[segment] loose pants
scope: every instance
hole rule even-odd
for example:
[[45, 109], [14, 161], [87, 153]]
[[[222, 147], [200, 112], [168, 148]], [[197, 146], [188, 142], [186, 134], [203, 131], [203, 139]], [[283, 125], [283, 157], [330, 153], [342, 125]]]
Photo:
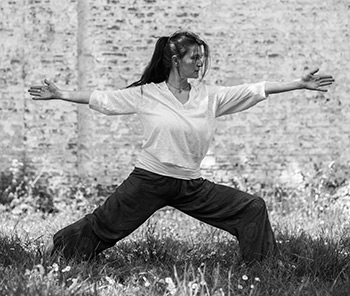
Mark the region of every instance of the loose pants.
[[59, 251], [67, 258], [76, 257], [91, 258], [114, 244], [131, 233], [147, 220], [154, 212], [165, 206], [171, 206], [203, 222], [227, 231], [237, 237], [243, 258], [246, 262], [259, 261], [265, 257], [276, 252], [276, 245], [274, 235], [269, 220], [265, 203], [263, 199], [227, 186], [216, 184], [202, 178], [187, 180], [178, 179], [159, 175], [136, 167], [130, 175], [103, 204], [94, 211], [75, 223], [64, 228], [54, 235], [54, 252]]

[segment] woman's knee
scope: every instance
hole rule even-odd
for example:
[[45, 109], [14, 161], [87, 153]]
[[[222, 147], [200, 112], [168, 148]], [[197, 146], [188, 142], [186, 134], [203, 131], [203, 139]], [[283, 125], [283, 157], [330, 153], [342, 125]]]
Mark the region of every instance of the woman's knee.
[[266, 203], [264, 199], [258, 196], [254, 196], [254, 198], [250, 205], [249, 204], [249, 209], [253, 210], [260, 212], [266, 212], [267, 210], [267, 208]]

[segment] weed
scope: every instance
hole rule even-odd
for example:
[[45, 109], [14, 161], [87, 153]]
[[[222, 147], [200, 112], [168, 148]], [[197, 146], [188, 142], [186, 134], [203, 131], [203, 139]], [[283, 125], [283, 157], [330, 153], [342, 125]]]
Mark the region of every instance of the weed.
[[[347, 213], [338, 203], [341, 199], [349, 197], [349, 183], [347, 166], [333, 165], [324, 169], [318, 168], [313, 176], [306, 177], [300, 187], [292, 189], [267, 182], [258, 186], [247, 186], [247, 190], [264, 197], [269, 207], [279, 249], [279, 254], [251, 266], [241, 264], [237, 240], [225, 232], [204, 224], [173, 209], [166, 208], [155, 213], [148, 221], [132, 234], [104, 252], [92, 262], [56, 261], [43, 255], [43, 247], [44, 239], [40, 236], [34, 240], [27, 235], [20, 234], [18, 226], [12, 233], [0, 232], [0, 295], [187, 295], [212, 295], [216, 296], [231, 295], [325, 295], [346, 296], [350, 289], [350, 228]], [[102, 201], [113, 188], [107, 188], [94, 184], [86, 185], [81, 183], [64, 191], [59, 203], [53, 198], [54, 205], [61, 213], [52, 213], [52, 219], [60, 216], [64, 217], [64, 211], [81, 216]], [[35, 194], [33, 188], [40, 185], [38, 174], [29, 176], [27, 180], [21, 170], [21, 166], [18, 162], [9, 176], [2, 174], [1, 192], [13, 193], [6, 195], [8, 199], [14, 198], [7, 204], [14, 204], [12, 200], [19, 200], [30, 205], [30, 200]], [[41, 220], [40, 215], [30, 223], [40, 224], [51, 219]], [[30, 217], [30, 211], [22, 211], [22, 218]], [[69, 221], [63, 220], [62, 226]]]

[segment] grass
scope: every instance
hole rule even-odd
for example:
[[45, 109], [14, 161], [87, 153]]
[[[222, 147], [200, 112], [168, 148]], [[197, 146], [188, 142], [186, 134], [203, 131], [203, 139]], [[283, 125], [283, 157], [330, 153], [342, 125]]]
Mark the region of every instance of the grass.
[[[249, 267], [240, 263], [238, 246], [235, 238], [222, 231], [199, 222], [175, 210], [167, 209], [156, 213], [143, 226], [92, 262], [54, 261], [43, 254], [45, 244], [50, 236], [58, 229], [69, 222], [67, 217], [74, 221], [82, 212], [73, 214], [73, 208], [71, 213], [51, 214], [46, 216], [36, 213], [26, 216], [19, 216], [12, 225], [6, 220], [0, 233], [0, 295], [216, 295], [330, 295], [334, 296], [349, 295], [350, 287], [350, 229], [346, 223], [334, 225], [334, 213], [324, 214], [322, 218], [313, 221], [314, 229], [304, 229], [299, 225], [288, 223], [288, 216], [281, 220], [272, 212], [273, 222], [284, 222], [275, 226], [276, 236], [281, 254], [276, 258], [269, 258], [263, 262]], [[311, 225], [310, 219], [302, 217], [297, 221], [306, 225]], [[290, 213], [290, 217], [296, 217], [298, 213]], [[327, 222], [320, 226], [318, 220]], [[25, 232], [21, 223], [27, 227]], [[345, 222], [348, 217], [342, 217]]]
[[210, 295], [214, 296], [253, 295], [281, 296], [286, 295], [350, 296], [350, 230], [349, 209], [344, 208], [343, 200], [349, 204], [350, 188], [350, 168], [335, 164], [326, 168], [317, 168], [314, 174], [304, 177], [304, 183], [295, 190], [274, 185], [257, 183], [242, 189], [263, 197], [267, 203], [280, 252], [278, 256], [250, 266], [241, 263], [238, 244], [235, 238], [227, 233], [200, 222], [170, 208], [156, 212], [145, 224], [129, 236], [91, 262], [68, 261], [49, 258], [44, 253], [45, 246], [56, 231], [80, 218], [95, 207], [106, 196], [103, 188], [81, 184], [60, 193], [60, 186], [48, 186], [24, 177], [20, 163], [15, 162], [10, 176], [1, 173], [0, 207], [0, 295], [109, 295]]

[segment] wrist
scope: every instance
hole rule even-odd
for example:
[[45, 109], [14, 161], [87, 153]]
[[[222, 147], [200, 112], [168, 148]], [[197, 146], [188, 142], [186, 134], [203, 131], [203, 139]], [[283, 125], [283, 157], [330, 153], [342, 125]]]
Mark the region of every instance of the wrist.
[[303, 80], [304, 79], [300, 78], [294, 81], [295, 84], [295, 88], [298, 89], [304, 89], [305, 87], [304, 82], [303, 84]]
[[69, 92], [60, 90], [59, 91], [58, 89], [57, 94], [55, 98], [57, 99], [64, 100], [68, 100], [70, 99], [69, 94]]

